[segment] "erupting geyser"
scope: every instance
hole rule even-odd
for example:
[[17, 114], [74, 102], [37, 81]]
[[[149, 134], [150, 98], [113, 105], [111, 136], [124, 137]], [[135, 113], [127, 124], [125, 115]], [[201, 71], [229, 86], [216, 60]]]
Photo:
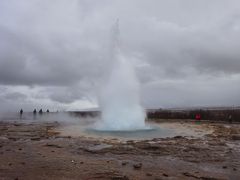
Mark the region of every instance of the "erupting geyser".
[[101, 130], [114, 131], [126, 131], [135, 130], [146, 129], [145, 124], [145, 112], [140, 104], [139, 89], [139, 83], [137, 78], [133, 67], [127, 58], [122, 54], [119, 43], [119, 33], [118, 20], [113, 28], [113, 32], [111, 50], [110, 55], [111, 53], [112, 68], [110, 72], [110, 76], [106, 79], [106, 83], [102, 89], [100, 100], [100, 105], [102, 113], [102, 118], [101, 125], [99, 122], [97, 129]]

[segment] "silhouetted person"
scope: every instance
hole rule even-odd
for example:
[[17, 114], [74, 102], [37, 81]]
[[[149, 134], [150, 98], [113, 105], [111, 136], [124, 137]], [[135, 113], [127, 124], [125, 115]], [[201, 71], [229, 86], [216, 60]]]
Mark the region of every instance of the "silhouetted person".
[[40, 109], [38, 113], [41, 114], [42, 114], [42, 109]]
[[228, 117], [229, 124], [230, 123], [232, 123], [232, 117], [231, 113]]
[[49, 109], [48, 108], [46, 112], [49, 113]]
[[36, 119], [37, 110], [35, 109], [34, 108], [33, 114], [33, 118]]
[[20, 113], [20, 118], [22, 118], [23, 110], [21, 109], [19, 113]]

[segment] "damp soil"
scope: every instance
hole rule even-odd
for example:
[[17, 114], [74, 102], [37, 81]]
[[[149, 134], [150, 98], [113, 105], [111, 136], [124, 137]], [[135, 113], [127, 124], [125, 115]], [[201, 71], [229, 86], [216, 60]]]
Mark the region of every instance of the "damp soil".
[[[43, 122], [35, 123], [17, 121], [13, 122], [1, 121], [0, 124], [0, 179], [8, 180], [35, 180], [42, 179], [46, 180], [55, 179], [60, 180], [71, 179], [82, 180], [93, 179], [113, 179], [117, 180], [132, 179], [151, 179], [155, 180], [166, 179], [201, 179], [205, 180], [224, 179], [240, 179], [240, 124], [210, 123], [212, 122], [198, 123], [199, 130], [206, 129], [210, 129], [209, 133], [199, 136], [190, 137], [181, 135], [170, 137], [163, 137], [159, 138], [131, 140], [127, 139], [96, 137], [92, 137], [84, 135], [77, 136], [73, 136], [62, 134], [58, 130], [62, 125], [56, 122], [52, 123]], [[184, 122], [183, 126], [189, 127], [193, 122]]]

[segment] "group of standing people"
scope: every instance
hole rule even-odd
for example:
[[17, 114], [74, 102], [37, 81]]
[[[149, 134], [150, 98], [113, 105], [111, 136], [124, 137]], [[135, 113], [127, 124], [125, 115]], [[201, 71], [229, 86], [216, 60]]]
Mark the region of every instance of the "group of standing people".
[[[37, 110], [35, 108], [33, 111], [34, 116], [35, 115], [37, 114]], [[38, 112], [39, 114], [43, 114], [43, 110], [41, 108]], [[23, 113], [23, 109], [22, 109], [19, 111], [20, 115], [21, 117]], [[46, 113], [49, 113], [50, 112], [48, 108], [46, 111]]]
[[[43, 114], [43, 110], [41, 108], [38, 113], [41, 114]], [[35, 109], [34, 108], [33, 114], [37, 114], [37, 110]], [[47, 113], [51, 112], [47, 109], [46, 112]]]

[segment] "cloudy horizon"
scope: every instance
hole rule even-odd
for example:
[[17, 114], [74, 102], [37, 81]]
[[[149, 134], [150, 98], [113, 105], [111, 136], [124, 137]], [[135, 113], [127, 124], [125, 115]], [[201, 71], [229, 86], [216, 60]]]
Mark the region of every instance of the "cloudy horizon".
[[39, 108], [55, 110], [78, 110], [98, 107], [98, 100], [99, 90], [104, 80], [105, 72], [112, 68], [108, 59], [110, 29], [116, 20], [120, 19], [120, 35], [122, 52], [134, 66], [140, 83], [142, 105], [147, 108], [191, 107], [202, 106], [240, 106], [240, 100], [240, 14], [240, 2], [236, 0], [229, 1], [225, 0], [180, 0], [165, 1], [161, 0], [134, 0], [130, 1], [124, 0], [104, 0], [100, 1], [74, 0], [54, 0], [50, 1], [44, 0], [1, 0], [0, 6], [0, 111], [16, 111], [22, 108], [26, 111], [31, 111], [35, 108]]

